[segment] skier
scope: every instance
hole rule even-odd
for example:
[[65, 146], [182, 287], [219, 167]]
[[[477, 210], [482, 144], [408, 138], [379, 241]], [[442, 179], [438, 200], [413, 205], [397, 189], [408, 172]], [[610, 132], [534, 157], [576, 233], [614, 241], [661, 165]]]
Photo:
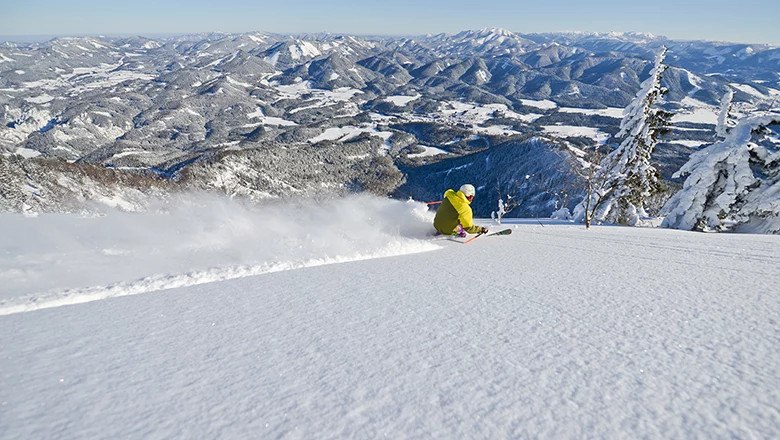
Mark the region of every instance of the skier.
[[438, 233], [446, 235], [457, 235], [461, 237], [465, 237], [467, 233], [476, 234], [484, 234], [488, 232], [487, 228], [479, 226], [473, 225], [473, 215], [470, 204], [475, 195], [475, 189], [473, 185], [469, 184], [463, 184], [457, 192], [452, 189], [447, 189], [444, 194], [441, 205], [437, 211], [434, 220], [434, 226]]

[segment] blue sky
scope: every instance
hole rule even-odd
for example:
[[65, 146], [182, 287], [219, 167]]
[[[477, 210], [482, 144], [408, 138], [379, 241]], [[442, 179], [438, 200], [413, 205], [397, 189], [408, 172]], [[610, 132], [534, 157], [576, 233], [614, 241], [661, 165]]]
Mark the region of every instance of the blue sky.
[[780, 0], [694, 0], [650, 0], [639, 2], [628, 0], [589, 1], [585, 0], [494, 0], [480, 6], [478, 1], [446, 0], [415, 1], [407, 0], [300, 0], [288, 1], [210, 0], [124, 0], [0, 0], [0, 35], [152, 34], [214, 31], [239, 32], [258, 30], [283, 33], [320, 32], [367, 34], [416, 34], [448, 32], [489, 27], [499, 27], [522, 33], [564, 31], [633, 31], [648, 32], [673, 38], [780, 44]]

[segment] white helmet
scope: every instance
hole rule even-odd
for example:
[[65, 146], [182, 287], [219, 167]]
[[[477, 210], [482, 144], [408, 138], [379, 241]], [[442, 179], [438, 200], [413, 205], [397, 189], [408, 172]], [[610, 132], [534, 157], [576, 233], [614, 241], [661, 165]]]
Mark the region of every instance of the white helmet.
[[475, 194], [475, 188], [473, 185], [469, 184], [465, 184], [461, 186], [459, 190], [467, 197], [476, 195]]

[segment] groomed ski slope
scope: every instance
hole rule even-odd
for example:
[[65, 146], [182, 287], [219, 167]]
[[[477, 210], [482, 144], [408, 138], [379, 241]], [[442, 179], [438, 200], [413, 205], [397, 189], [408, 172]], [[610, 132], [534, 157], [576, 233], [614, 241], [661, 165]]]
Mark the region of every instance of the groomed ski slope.
[[0, 438], [55, 438], [637, 438], [777, 438], [780, 434], [780, 347], [778, 343], [780, 236], [687, 233], [674, 230], [547, 224], [518, 222], [511, 236], [479, 238], [468, 246], [440, 239], [433, 251], [295, 269], [0, 316]]

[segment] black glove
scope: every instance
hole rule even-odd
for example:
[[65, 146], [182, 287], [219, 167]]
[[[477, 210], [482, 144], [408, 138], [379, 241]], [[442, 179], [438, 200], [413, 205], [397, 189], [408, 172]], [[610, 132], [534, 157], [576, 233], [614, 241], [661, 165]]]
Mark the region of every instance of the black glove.
[[488, 233], [488, 229], [485, 227], [481, 227], [479, 231], [479, 234], [486, 234]]

